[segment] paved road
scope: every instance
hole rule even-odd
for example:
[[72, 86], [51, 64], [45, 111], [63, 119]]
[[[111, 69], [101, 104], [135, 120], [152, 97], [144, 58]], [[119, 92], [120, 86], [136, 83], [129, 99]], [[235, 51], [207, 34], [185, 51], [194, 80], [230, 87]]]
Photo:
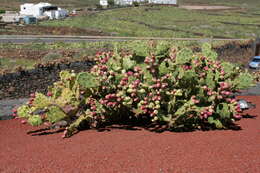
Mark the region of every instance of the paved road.
[[29, 100], [27, 99], [24, 98], [20, 99], [8, 99], [0, 100], [0, 120], [12, 119], [10, 118], [12, 118], [11, 114], [12, 116], [12, 109], [16, 107], [18, 107], [23, 104], [27, 102]]
[[247, 39], [219, 39], [199, 38], [171, 38], [151, 37], [124, 37], [104, 36], [70, 36], [50, 35], [0, 35], [0, 43], [19, 43], [40, 42], [44, 42], [48, 43], [55, 42], [91, 42], [112, 41], [119, 41], [140, 40], [170, 40], [191, 41], [195, 41], [206, 42], [215, 40], [224, 41], [234, 41], [249, 40]]
[[249, 89], [245, 90], [240, 94], [238, 95], [249, 96], [260, 96], [260, 83], [257, 83], [256, 86]]

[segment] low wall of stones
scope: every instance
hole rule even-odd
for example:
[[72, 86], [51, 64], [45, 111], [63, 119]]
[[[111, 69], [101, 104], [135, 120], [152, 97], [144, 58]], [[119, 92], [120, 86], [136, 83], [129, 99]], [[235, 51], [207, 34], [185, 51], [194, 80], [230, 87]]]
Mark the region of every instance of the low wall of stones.
[[15, 98], [25, 98], [29, 97], [30, 93], [36, 92], [46, 92], [49, 85], [51, 85], [51, 84], [59, 79], [59, 72], [63, 70], [75, 70], [75, 72], [84, 71], [88, 71], [93, 64], [93, 63], [89, 61], [85, 61], [81, 62], [74, 62], [62, 64], [57, 64], [40, 67], [30, 70], [24, 70], [14, 73], [10, 73], [0, 76], [0, 100], [8, 98], [12, 99]]
[[255, 54], [255, 43], [254, 41], [250, 41], [246, 43], [236, 43], [238, 42], [228, 43], [228, 44], [213, 48], [218, 53], [220, 61], [221, 60], [223, 60], [241, 65], [241, 67], [247, 68], [249, 62]]
[[[214, 51], [218, 53], [218, 59], [220, 60], [224, 60], [229, 62], [234, 63], [241, 65], [241, 67], [245, 67], [246, 68], [248, 67], [248, 63], [255, 54], [255, 49], [256, 45], [255, 41], [252, 40], [244, 43], [240, 43], [236, 41], [232, 42], [219, 46], [213, 47]], [[200, 47], [196, 47], [192, 49], [194, 50], [192, 51], [198, 52], [202, 51]]]

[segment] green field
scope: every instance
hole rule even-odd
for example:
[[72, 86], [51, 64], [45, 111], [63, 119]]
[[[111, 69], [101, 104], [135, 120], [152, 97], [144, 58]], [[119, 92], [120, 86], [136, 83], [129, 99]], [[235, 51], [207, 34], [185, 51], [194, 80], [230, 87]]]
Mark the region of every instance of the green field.
[[260, 10], [255, 9], [245, 10], [208, 11], [202, 11], [188, 10], [175, 7], [158, 6], [149, 7], [145, 6], [139, 7], [123, 8], [104, 11], [74, 18], [69, 18], [63, 21], [49, 21], [41, 24], [43, 25], [52, 26], [65, 26], [96, 29], [111, 33], [117, 36], [121, 36], [168, 37], [203, 37], [226, 38], [252, 38], [258, 36], [260, 33], [259, 26], [260, 28]]
[[[102, 31], [108, 35], [121, 36], [156, 37], [198, 37], [229, 38], [254, 38], [260, 36], [260, 1], [256, 0], [179, 0], [179, 5], [226, 5], [236, 7], [238, 8], [234, 10], [188, 10], [180, 8], [168, 6], [146, 6], [114, 9], [95, 12], [88, 12], [81, 16], [74, 17], [61, 21], [60, 20], [43, 22], [39, 25], [62, 27], [71, 27], [76, 28], [97, 30]], [[69, 9], [78, 8], [85, 10], [89, 7], [93, 7], [100, 1], [96, 0], [66, 0], [62, 1], [54, 0], [49, 0], [45, 2], [50, 2]], [[10, 7], [18, 9], [20, 4], [24, 3], [26, 1], [18, 0], [14, 0], [10, 2], [6, 0], [0, 0], [1, 8], [5, 9]], [[34, 0], [31, 2], [40, 2], [40, 0]]]

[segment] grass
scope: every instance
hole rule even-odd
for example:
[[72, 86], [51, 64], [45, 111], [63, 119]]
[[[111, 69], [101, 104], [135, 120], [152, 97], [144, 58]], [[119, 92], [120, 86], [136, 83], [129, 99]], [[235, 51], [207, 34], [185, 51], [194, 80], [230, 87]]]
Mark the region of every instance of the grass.
[[1, 70], [8, 69], [10, 69], [10, 67], [13, 69], [15, 69], [20, 66], [27, 69], [33, 69], [35, 64], [36, 64], [36, 61], [28, 59], [16, 59], [4, 58], [0, 58], [0, 66]]
[[[187, 10], [174, 7], [163, 7], [161, 6], [147, 7], [123, 8], [103, 11], [96, 13], [88, 13], [83, 16], [70, 18], [63, 21], [49, 21], [40, 24], [47, 26], [61, 26], [96, 29], [118, 36], [133, 36], [156, 37], [198, 37], [233, 38], [254, 38], [260, 35], [260, 30], [258, 29], [260, 26], [260, 0], [187, 0], [179, 0], [180, 5], [195, 4], [220, 5], [225, 5], [238, 7], [242, 10], [208, 11], [203, 11]], [[78, 8], [86, 9], [86, 7], [93, 6], [99, 2], [99, 0], [66, 0], [62, 1], [54, 0], [48, 0], [46, 1], [69, 9]], [[10, 2], [6, 0], [0, 0], [1, 9], [12, 8], [19, 9], [19, 5], [26, 2], [23, 0], [14, 0]], [[40, 0], [34, 0], [31, 2], [40, 2]]]
[[47, 50], [64, 49], [68, 49], [85, 48], [101, 48], [110, 42], [76, 42], [72, 43], [62, 42], [49, 43], [41, 42], [33, 42], [31, 43], [18, 44], [12, 43], [0, 43], [0, 49], [24, 49], [41, 50]]
[[113, 33], [118, 36], [131, 36], [154, 37], [204, 37], [227, 38], [252, 38], [260, 35], [259, 25], [260, 27], [260, 10], [256, 9], [251, 9], [248, 11], [240, 10], [234, 11], [230, 10], [222, 11], [202, 11], [188, 10], [175, 7], [159, 6], [150, 7], [142, 6], [141, 7], [123, 8], [105, 11], [82, 16], [74, 18], [68, 18], [62, 21], [49, 21], [42, 23], [42, 25], [49, 26], [67, 26], [81, 28], [85, 28], [98, 29], [107, 32]]
[[[146, 45], [151, 41], [136, 40], [134, 41], [125, 41], [115, 42], [111, 41], [89, 42], [62, 42], [46, 43], [42, 42], [42, 43], [38, 42], [34, 43], [35, 42], [29, 43], [20, 44], [10, 43], [0, 43], [0, 49], [13, 49], [11, 50], [20, 49], [41, 50], [48, 50], [46, 51], [58, 50], [62, 49], [63, 50], [86, 49], [91, 49], [95, 50], [103, 48], [106, 49], [135, 49], [135, 47], [140, 47], [140, 45]], [[166, 43], [177, 46], [182, 48], [185, 47], [199, 47], [205, 42], [209, 42], [214, 46], [219, 46], [230, 42], [232, 41], [217, 41], [203, 40], [199, 41], [181, 41], [177, 40], [167, 41], [155, 41], [153, 42], [162, 43]], [[245, 41], [240, 41], [241, 43]]]

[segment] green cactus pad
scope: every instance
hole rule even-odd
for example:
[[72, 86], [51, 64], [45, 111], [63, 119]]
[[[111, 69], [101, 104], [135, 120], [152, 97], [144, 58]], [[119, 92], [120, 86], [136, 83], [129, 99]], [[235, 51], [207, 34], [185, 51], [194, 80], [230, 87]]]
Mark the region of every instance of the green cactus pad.
[[160, 42], [156, 45], [156, 48], [155, 55], [159, 56], [163, 56], [167, 54], [168, 54], [168, 52], [170, 47], [168, 42], [162, 42], [164, 41]]
[[52, 105], [52, 103], [51, 99], [44, 95], [40, 93], [36, 93], [35, 98], [32, 105], [36, 111], [36, 109], [42, 109], [50, 105], [51, 103]]
[[202, 46], [202, 54], [206, 57], [207, 57], [212, 60], [216, 60], [218, 56], [218, 54], [212, 50], [212, 48], [211, 44], [207, 43], [204, 43]]
[[61, 71], [59, 75], [60, 75], [60, 79], [64, 82], [65, 82], [71, 77], [71, 73], [68, 71]]
[[76, 80], [78, 84], [82, 87], [87, 89], [88, 88], [95, 88], [99, 86], [99, 83], [95, 76], [93, 74], [86, 72], [82, 72], [77, 75], [77, 79]]
[[166, 66], [166, 62], [162, 62], [159, 67], [159, 71], [161, 75], [170, 73], [171, 72], [169, 68], [169, 67]]
[[235, 86], [236, 85], [238, 89], [245, 89], [251, 86], [252, 86], [252, 84], [254, 80], [253, 76], [248, 73], [244, 73], [240, 74], [234, 81]]
[[220, 120], [216, 119], [215, 119], [212, 117], [208, 117], [208, 121], [210, 124], [214, 124], [217, 129], [222, 129], [224, 127]]
[[42, 124], [42, 121], [41, 116], [37, 115], [33, 115], [34, 116], [30, 116], [28, 119], [28, 123], [32, 125], [33, 126], [37, 126]]
[[67, 116], [62, 110], [62, 109], [56, 106], [51, 106], [47, 109], [50, 110], [46, 113], [47, 117], [46, 119], [50, 122], [53, 123], [57, 122], [63, 119]]
[[216, 111], [220, 116], [222, 119], [230, 118], [230, 112], [229, 107], [227, 103], [221, 103], [223, 104], [219, 104], [217, 107], [217, 110]]
[[18, 117], [24, 118], [28, 118], [30, 116], [31, 110], [29, 106], [27, 105], [24, 105], [20, 106], [17, 110]]
[[136, 64], [137, 63], [129, 58], [131, 57], [124, 57], [123, 60], [123, 68], [126, 70], [132, 69]]
[[62, 91], [61, 96], [56, 99], [55, 101], [60, 107], [64, 107], [65, 105], [70, 104], [74, 106], [77, 106], [79, 103], [79, 101], [77, 101], [76, 97], [73, 91], [68, 88], [64, 88]]
[[191, 59], [192, 61], [193, 52], [189, 49], [185, 48], [183, 49], [177, 53], [176, 59], [176, 63], [179, 64], [183, 64], [190, 63]]
[[209, 88], [214, 89], [216, 85], [216, 82], [214, 80], [215, 75], [214, 74], [212, 71], [209, 71], [206, 77], [206, 84]]

